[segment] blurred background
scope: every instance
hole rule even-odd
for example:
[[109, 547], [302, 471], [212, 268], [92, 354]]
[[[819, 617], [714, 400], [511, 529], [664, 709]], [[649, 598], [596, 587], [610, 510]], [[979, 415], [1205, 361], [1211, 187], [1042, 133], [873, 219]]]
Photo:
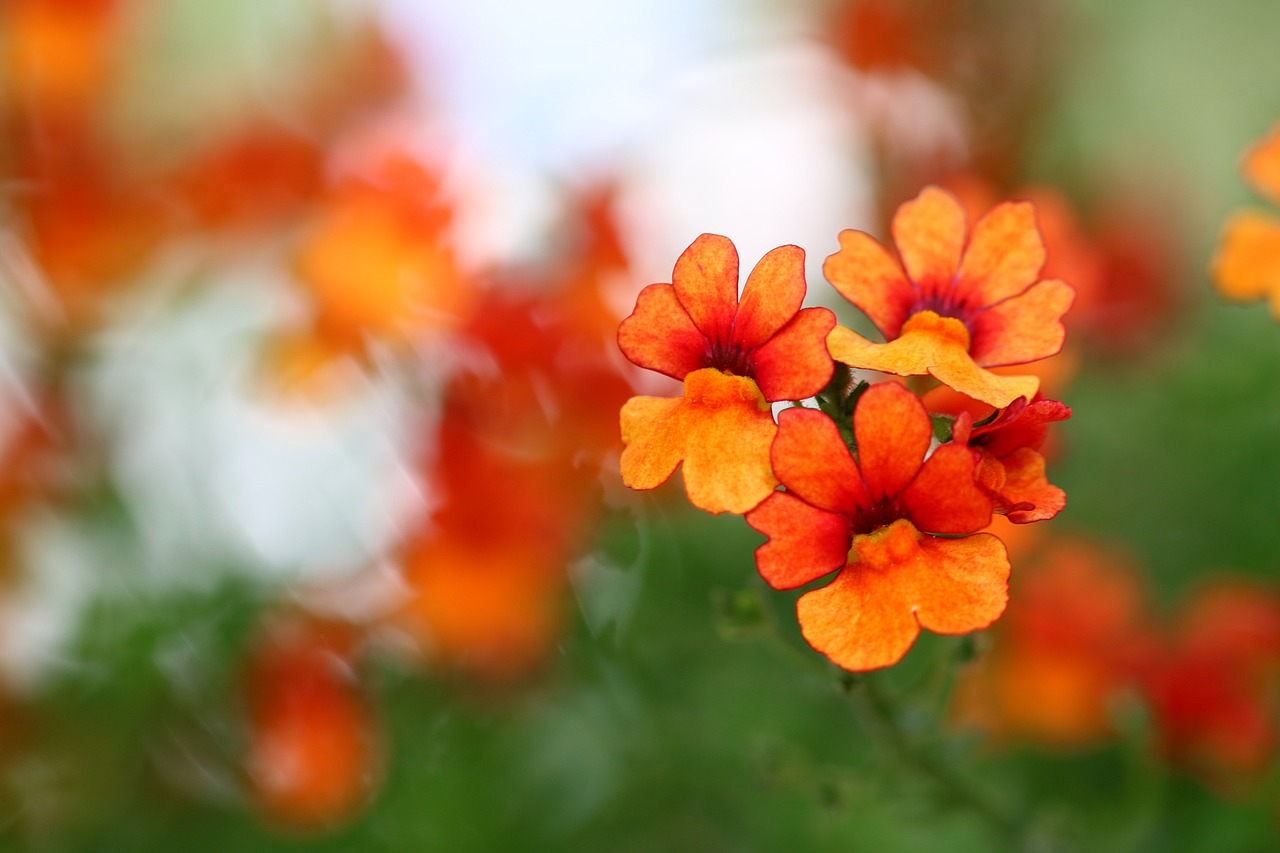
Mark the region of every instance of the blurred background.
[[[1277, 209], [1249, 192], [1239, 159], [1280, 117], [1280, 6], [1266, 0], [1022, 0], [650, 0], [450, 3], [407, 0], [0, 0], [0, 845], [46, 851], [402, 850], [1267, 850], [1280, 840], [1280, 526], [1280, 328], [1264, 306], [1229, 305], [1214, 295], [1208, 272], [1224, 221], [1238, 208]], [[1053, 275], [1077, 285], [1066, 351], [1039, 366], [1046, 392], [1075, 410], [1050, 438], [1051, 480], [1067, 490], [1068, 508], [1049, 524], [997, 527], [1012, 553], [1011, 607], [996, 627], [969, 638], [926, 637], [870, 690], [805, 647], [794, 624], [794, 594], [769, 591], [753, 567], [759, 536], [738, 519], [689, 508], [678, 478], [652, 493], [629, 493], [617, 474], [619, 407], [634, 393], [674, 394], [675, 383], [626, 364], [614, 335], [643, 285], [669, 280], [676, 256], [703, 231], [730, 236], [747, 265], [786, 242], [806, 249], [812, 303], [862, 322], [820, 275], [843, 227], [885, 236], [894, 209], [929, 182], [948, 187], [975, 217], [1005, 197], [1034, 200]]]

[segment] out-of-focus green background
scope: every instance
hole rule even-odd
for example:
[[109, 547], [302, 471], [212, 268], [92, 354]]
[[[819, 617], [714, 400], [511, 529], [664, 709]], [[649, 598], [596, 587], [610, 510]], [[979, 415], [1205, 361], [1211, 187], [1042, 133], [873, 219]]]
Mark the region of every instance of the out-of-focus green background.
[[[79, 494], [63, 522], [40, 516], [53, 539], [70, 536], [102, 577], [81, 599], [67, 639], [0, 723], [0, 838], [5, 849], [50, 851], [403, 850], [750, 850], [988, 851], [1012, 845], [952, 783], [1022, 820], [1014, 834], [1026, 850], [1264, 851], [1280, 845], [1280, 776], [1275, 768], [1242, 791], [1226, 792], [1159, 760], [1142, 707], [1123, 708], [1120, 735], [1102, 746], [1064, 754], [1027, 745], [995, 748], [948, 725], [946, 709], [923, 701], [907, 706], [893, 733], [799, 637], [790, 593], [771, 592], [755, 574], [752, 552], [762, 539], [736, 517], [710, 517], [687, 506], [677, 481], [650, 495], [613, 500], [589, 536], [566, 593], [564, 631], [545, 664], [523, 679], [496, 687], [423, 672], [393, 655], [372, 655], [364, 666], [385, 764], [366, 808], [331, 828], [291, 829], [263, 816], [243, 784], [243, 672], [258, 617], [288, 595], [288, 579], [216, 545], [171, 549], [186, 562], [157, 573], [145, 519], [109, 485]], [[1263, 0], [1066, 3], [1055, 99], [1031, 136], [1028, 177], [1088, 192], [1113, 181], [1156, 181], [1183, 228], [1175, 252], [1182, 308], [1153, 346], [1122, 355], [1088, 352], [1063, 399], [1073, 407], [1050, 478], [1069, 495], [1051, 535], [1083, 534], [1128, 549], [1144, 568], [1156, 610], [1172, 611], [1206, 579], [1230, 573], [1274, 585], [1280, 564], [1280, 328], [1263, 306], [1225, 305], [1213, 295], [1206, 270], [1224, 220], [1253, 199], [1238, 173], [1239, 158], [1280, 116], [1280, 5]], [[307, 48], [318, 26], [293, 3], [169, 3], [120, 113], [149, 133], [193, 139], [220, 114], [222, 93], [249, 90], [264, 103], [288, 104], [288, 78], [325, 59]], [[116, 430], [150, 428], [111, 379], [157, 334], [200, 365], [203, 323], [225, 323], [224, 340], [254, 334], [223, 316], [237, 309], [195, 297], [142, 305], [130, 344], [108, 334], [76, 386]], [[925, 636], [883, 683], [916, 698], [935, 658], [956, 654], [960, 640]], [[794, 12], [724, 1], [701, 14], [750, 17], [762, 50], [774, 16], [794, 27]], [[470, 56], [498, 78], [525, 73], [495, 56]], [[8, 364], [20, 366], [29, 348], [19, 327], [10, 336]], [[634, 269], [633, 290], [670, 275], [667, 267]], [[914, 766], [892, 740], [900, 735], [929, 760]], [[588, 27], [594, 18], [546, 20], [547, 27]], [[834, 231], [826, 244], [803, 247], [818, 260], [836, 247]], [[178, 264], [173, 275], [229, 277]]]

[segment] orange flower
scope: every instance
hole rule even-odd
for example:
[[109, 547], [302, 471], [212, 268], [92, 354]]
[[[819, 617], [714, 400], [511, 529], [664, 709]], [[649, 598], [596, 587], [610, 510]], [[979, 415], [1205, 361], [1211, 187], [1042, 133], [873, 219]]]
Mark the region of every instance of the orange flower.
[[[1269, 213], [1255, 210], [1237, 212], [1226, 224], [1217, 253], [1212, 263], [1212, 276], [1219, 295], [1234, 301], [1251, 301], [1266, 298], [1274, 316], [1280, 320], [1280, 219]], [[1265, 138], [1246, 155], [1243, 165], [1244, 178], [1256, 191], [1274, 203], [1280, 203], [1280, 125], [1276, 125]]]
[[1115, 706], [1122, 691], [1134, 683], [1137, 669], [1150, 650], [1150, 627], [1144, 611], [1145, 595], [1138, 575], [1125, 560], [1085, 542], [1055, 542], [1042, 564], [1017, 576], [1009, 608], [996, 632], [992, 650], [964, 672], [957, 685], [951, 712], [959, 724], [984, 729], [1002, 740], [1025, 738], [1059, 748], [1076, 748], [1094, 744], [1112, 734]]
[[977, 221], [966, 243], [965, 213], [953, 195], [936, 187], [927, 187], [913, 200], [900, 206], [891, 226], [901, 262], [865, 232], [846, 230], [840, 234], [841, 250], [826, 259], [823, 272], [840, 293], [862, 310], [885, 336], [887, 343], [877, 344], [846, 328], [837, 326], [827, 338], [832, 357], [851, 366], [900, 375], [930, 375], [963, 393], [1001, 409], [1019, 397], [1033, 397], [1040, 382], [1035, 376], [1000, 376], [984, 368], [1030, 363], [1058, 353], [1065, 337], [1061, 319], [1073, 301], [1073, 288], [1059, 280], [1038, 280], [1046, 255], [1030, 203], [1005, 202]]
[[1276, 722], [1280, 703], [1280, 597], [1272, 590], [1241, 582], [1231, 582], [1201, 592], [1182, 615], [1161, 657], [1145, 678], [1145, 692], [1151, 705], [1162, 749], [1171, 760], [1197, 771], [1216, 783], [1230, 788], [1263, 771], [1275, 754], [1280, 738]]
[[[799, 587], [839, 569], [831, 585], [803, 594], [796, 605], [803, 635], [813, 647], [847, 670], [867, 670], [893, 665], [908, 651], [922, 627], [942, 634], [961, 634], [985, 628], [1000, 616], [1005, 607], [1010, 566], [1001, 540], [978, 531], [991, 522], [992, 502], [974, 480], [978, 454], [964, 445], [946, 444], [926, 457], [932, 438], [931, 420], [917, 397], [893, 382], [867, 388], [852, 416], [858, 456], [855, 462], [832, 419], [814, 410], [795, 408], [781, 412], [772, 454], [773, 467], [786, 490], [776, 492], [745, 517], [750, 526], [770, 537], [756, 552], [757, 567], [765, 580], [778, 590]], [[942, 538], [929, 533], [963, 538]]]
[[764, 499], [777, 485], [769, 466], [769, 449], [776, 431], [769, 403], [813, 396], [830, 380], [834, 366], [823, 342], [836, 320], [826, 308], [800, 309], [806, 290], [802, 249], [785, 245], [766, 254], [751, 272], [739, 300], [737, 251], [728, 238], [704, 233], [682, 253], [675, 266], [671, 284], [652, 284], [639, 293], [635, 310], [618, 328], [619, 349], [634, 363], [684, 381], [685, 395], [676, 398], [634, 397], [621, 410], [621, 428], [625, 448], [620, 462], [624, 482], [633, 489], [652, 489], [666, 481], [681, 462], [689, 501], [710, 513], [744, 513]]
[[246, 767], [259, 806], [272, 818], [298, 829], [322, 829], [351, 816], [367, 802], [378, 775], [379, 760], [370, 708], [351, 670], [356, 636], [351, 625], [296, 616], [273, 623], [254, 654], [249, 674], [250, 728]]
[[936, 388], [924, 400], [929, 411], [956, 414], [951, 440], [980, 450], [982, 456], [977, 479], [993, 498], [995, 511], [1020, 524], [1054, 518], [1065, 506], [1065, 493], [1046, 479], [1044, 458], [1039, 451], [1047, 436], [1049, 423], [1064, 420], [1071, 416], [1071, 409], [1058, 401], [1042, 399], [1039, 395], [1029, 403], [1021, 397], [998, 414], [990, 408], [946, 388]]

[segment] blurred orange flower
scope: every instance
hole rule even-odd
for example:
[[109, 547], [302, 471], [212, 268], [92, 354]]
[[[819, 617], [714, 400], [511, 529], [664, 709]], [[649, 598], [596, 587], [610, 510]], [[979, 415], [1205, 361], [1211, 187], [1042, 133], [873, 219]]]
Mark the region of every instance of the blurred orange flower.
[[621, 425], [625, 449], [620, 463], [624, 482], [633, 489], [652, 489], [666, 481], [680, 464], [690, 502], [705, 511], [743, 513], [760, 503], [777, 485], [769, 466], [769, 449], [776, 431], [769, 403], [806, 398], [818, 392], [830, 379], [834, 367], [823, 342], [836, 320], [827, 308], [800, 308], [806, 292], [803, 249], [783, 245], [765, 255], [749, 275], [740, 299], [738, 292], [739, 263], [736, 249], [727, 238], [704, 233], [682, 253], [675, 266], [671, 284], [651, 284], [639, 294], [635, 310], [619, 327], [618, 342], [623, 354], [635, 364], [684, 381], [684, 396], [674, 398], [634, 397], [622, 408]]
[[[1269, 300], [1273, 316], [1280, 320], [1280, 220], [1274, 214], [1255, 210], [1245, 210], [1235, 214], [1226, 224], [1212, 266], [1212, 274], [1218, 293], [1225, 298], [1235, 301]], [[1280, 125], [1276, 125], [1266, 137], [1246, 154], [1243, 164], [1245, 181], [1257, 192], [1272, 202], [1280, 205]]]
[[1039, 386], [1037, 376], [1001, 376], [983, 368], [1034, 362], [1059, 352], [1066, 334], [1060, 319], [1074, 300], [1071, 286], [1059, 280], [1038, 278], [1046, 256], [1031, 204], [1007, 202], [994, 208], [968, 231], [963, 210], [954, 196], [936, 187], [927, 187], [913, 200], [899, 207], [892, 229], [900, 260], [893, 258], [871, 235], [849, 229], [840, 234], [841, 250], [827, 258], [823, 272], [836, 289], [870, 318], [887, 340], [879, 345], [840, 325], [827, 338], [832, 357], [854, 367], [901, 375], [932, 375], [946, 385], [990, 405], [1003, 408], [1019, 397], [1033, 397]]
[[1002, 542], [990, 534], [976, 533], [991, 521], [992, 502], [975, 480], [978, 452], [959, 444], [945, 444], [926, 457], [932, 438], [931, 421], [919, 399], [896, 383], [884, 383], [867, 388], [858, 402], [852, 420], [858, 455], [855, 461], [832, 419], [815, 410], [795, 408], [782, 411], [772, 456], [774, 469], [786, 491], [778, 491], [745, 516], [748, 523], [770, 539], [755, 552], [758, 571], [776, 589], [792, 589], [839, 570], [832, 584], [802, 595], [796, 605], [803, 636], [813, 647], [844, 668], [857, 671], [890, 666], [903, 657], [923, 627], [942, 634], [961, 634], [985, 628], [999, 617], [1005, 607], [1010, 566]]

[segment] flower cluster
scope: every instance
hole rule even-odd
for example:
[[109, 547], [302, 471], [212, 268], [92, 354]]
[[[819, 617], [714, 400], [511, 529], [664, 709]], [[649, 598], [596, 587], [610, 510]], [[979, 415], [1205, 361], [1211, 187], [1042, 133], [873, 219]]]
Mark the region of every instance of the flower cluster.
[[[892, 226], [896, 254], [862, 231], [845, 230], [823, 271], [837, 292], [865, 314], [885, 338], [877, 343], [840, 324], [826, 308], [800, 308], [804, 298], [803, 251], [791, 245], [775, 249], [760, 261], [737, 298], [738, 258], [730, 241], [714, 235], [700, 236], [676, 263], [672, 282], [649, 286], [619, 330], [619, 346], [632, 362], [684, 381], [682, 397], [633, 397], [622, 409], [622, 478], [632, 488], [654, 488], [682, 465], [689, 500], [707, 512], [735, 512], [769, 539], [755, 552], [758, 571], [774, 589], [794, 589], [835, 574], [829, 584], [802, 594], [796, 606], [802, 631], [810, 645], [847, 670], [862, 671], [893, 665], [910, 649], [921, 627], [948, 635], [986, 628], [1004, 612], [1010, 566], [1005, 546], [986, 529], [996, 513], [1020, 524], [1053, 518], [1065, 505], [1065, 494], [1047, 481], [1041, 448], [1049, 423], [1070, 417], [1069, 407], [1039, 395], [1039, 377], [993, 372], [990, 368], [1028, 364], [1057, 354], [1066, 336], [1061, 321], [1074, 296], [1070, 284], [1040, 277], [1046, 254], [1030, 203], [1003, 203], [968, 227], [959, 201], [943, 189], [928, 187], [899, 209]], [[856, 380], [854, 370], [914, 378], [909, 382]], [[952, 399], [916, 395], [931, 387], [952, 392]], [[774, 420], [771, 403], [792, 401]]]

